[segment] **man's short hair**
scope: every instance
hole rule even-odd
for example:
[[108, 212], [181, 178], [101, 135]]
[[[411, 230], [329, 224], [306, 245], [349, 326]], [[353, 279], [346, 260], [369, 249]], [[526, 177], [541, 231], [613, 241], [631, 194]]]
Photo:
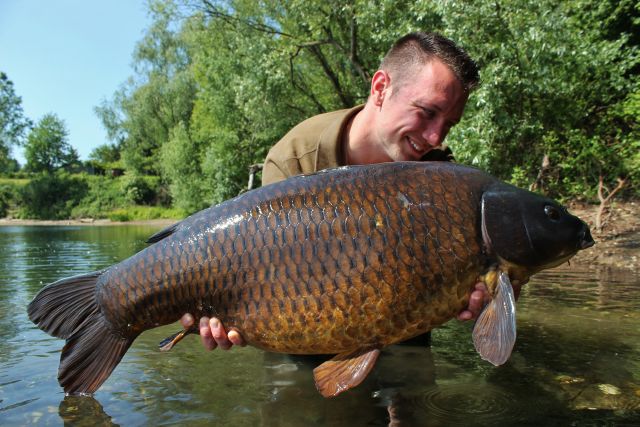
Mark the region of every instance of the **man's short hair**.
[[406, 35], [398, 40], [387, 53], [383, 59], [379, 68], [388, 72], [393, 78], [392, 84], [401, 86], [412, 80], [417, 65], [421, 66], [436, 58], [449, 67], [460, 82], [467, 93], [472, 92], [480, 83], [478, 67], [474, 60], [461, 48], [456, 45], [453, 41], [437, 33], [425, 32], [414, 32]]

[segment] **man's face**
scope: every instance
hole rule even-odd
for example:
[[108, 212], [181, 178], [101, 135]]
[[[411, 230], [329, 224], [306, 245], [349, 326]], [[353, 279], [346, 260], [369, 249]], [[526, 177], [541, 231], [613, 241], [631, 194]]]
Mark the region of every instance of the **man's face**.
[[433, 60], [419, 68], [412, 79], [399, 87], [394, 86], [392, 78], [389, 87], [380, 93], [376, 104], [378, 108], [374, 131], [377, 143], [391, 161], [418, 160], [428, 151], [441, 145], [450, 129], [460, 121], [468, 97], [461, 84], [450, 69], [439, 60]]

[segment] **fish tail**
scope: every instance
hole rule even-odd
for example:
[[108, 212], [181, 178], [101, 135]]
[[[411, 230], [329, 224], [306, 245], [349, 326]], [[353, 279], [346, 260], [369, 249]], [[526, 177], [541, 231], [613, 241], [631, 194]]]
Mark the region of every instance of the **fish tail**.
[[56, 337], [67, 339], [61, 354], [58, 378], [60, 384], [68, 394], [90, 394], [96, 391], [109, 376], [137, 336], [123, 337], [113, 332], [96, 301], [96, 283], [103, 271], [90, 273], [56, 281], [40, 291], [28, 307], [29, 318], [43, 330]]

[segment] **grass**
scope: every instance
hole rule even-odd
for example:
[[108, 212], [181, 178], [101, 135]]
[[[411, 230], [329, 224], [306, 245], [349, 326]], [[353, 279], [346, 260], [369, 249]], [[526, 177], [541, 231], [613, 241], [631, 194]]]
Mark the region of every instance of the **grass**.
[[138, 205], [114, 210], [108, 213], [107, 217], [112, 221], [119, 221], [123, 222], [132, 221], [138, 221], [158, 219], [170, 219], [177, 220], [182, 219], [186, 216], [186, 212], [177, 208], [167, 208], [152, 206], [141, 206]]

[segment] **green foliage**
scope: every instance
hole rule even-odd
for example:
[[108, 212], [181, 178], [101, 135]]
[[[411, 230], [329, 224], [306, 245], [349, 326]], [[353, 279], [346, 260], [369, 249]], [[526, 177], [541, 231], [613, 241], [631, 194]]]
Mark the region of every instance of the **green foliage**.
[[89, 164], [98, 171], [95, 173], [105, 173], [111, 170], [122, 168], [120, 160], [121, 156], [119, 147], [113, 144], [104, 144], [93, 149], [89, 156]]
[[42, 172], [51, 173], [58, 169], [65, 167], [70, 167], [78, 163], [78, 152], [67, 142], [68, 132], [64, 122], [54, 114], [46, 114], [29, 133], [25, 147], [25, 158], [27, 162], [24, 169], [31, 172]]
[[[532, 183], [538, 172], [543, 155], [547, 154], [551, 162], [550, 174], [543, 181], [543, 189], [553, 195], [576, 196], [594, 194], [601, 173], [609, 183], [615, 181], [619, 175], [633, 174], [633, 166], [624, 160], [632, 144], [628, 132], [637, 127], [638, 115], [628, 121], [625, 131], [619, 133], [617, 107], [637, 84], [638, 50], [624, 32], [632, 27], [619, 28], [622, 21], [612, 18], [611, 26], [603, 25], [603, 18], [619, 16], [619, 2], [570, 1], [559, 4], [550, 0], [535, 2], [520, 0], [501, 0], [489, 3], [440, 1], [436, 10], [443, 18], [445, 34], [460, 42], [482, 66], [483, 87], [470, 99], [464, 121], [451, 134], [450, 139], [457, 157], [462, 162], [476, 164], [504, 178], [510, 178], [519, 184]], [[419, 7], [430, 10], [432, 2], [420, 2]]]
[[172, 130], [170, 141], [162, 146], [161, 155], [161, 168], [164, 176], [170, 183], [170, 192], [173, 196], [173, 205], [188, 212], [194, 212], [207, 207], [210, 203], [210, 197], [206, 196], [204, 190], [206, 179], [203, 175], [201, 166], [202, 148], [198, 141], [191, 138], [185, 125], [181, 123]]
[[51, 174], [43, 173], [34, 178], [30, 182], [20, 189], [18, 198], [20, 209], [18, 216], [22, 218], [37, 219], [63, 219], [70, 218], [72, 210], [85, 196], [88, 190], [88, 186], [85, 180], [80, 177], [71, 175], [63, 171], [59, 171]]
[[17, 162], [10, 156], [12, 146], [21, 144], [24, 137], [25, 133], [31, 125], [30, 120], [24, 116], [20, 97], [15, 94], [13, 83], [4, 72], [0, 72], [0, 173], [11, 172], [17, 170]]
[[109, 212], [128, 203], [125, 198], [122, 189], [121, 178], [115, 178], [108, 176], [83, 174], [77, 176], [85, 181], [87, 185], [87, 191], [82, 199], [71, 211], [71, 217], [76, 218], [106, 218]]
[[[136, 204], [148, 204], [169, 205], [162, 199], [164, 190], [158, 177], [150, 176], [130, 176], [112, 177], [108, 175], [91, 175], [84, 174], [75, 176], [85, 181], [87, 186], [87, 191], [83, 198], [72, 208], [71, 217], [109, 218], [114, 211], [124, 210], [128, 211], [135, 208], [143, 209], [148, 206], [136, 206]], [[161, 212], [165, 208], [156, 206]]]
[[127, 204], [133, 204], [150, 205], [157, 202], [157, 196], [160, 191], [160, 182], [159, 177], [134, 175], [125, 175], [120, 181], [121, 191]]

